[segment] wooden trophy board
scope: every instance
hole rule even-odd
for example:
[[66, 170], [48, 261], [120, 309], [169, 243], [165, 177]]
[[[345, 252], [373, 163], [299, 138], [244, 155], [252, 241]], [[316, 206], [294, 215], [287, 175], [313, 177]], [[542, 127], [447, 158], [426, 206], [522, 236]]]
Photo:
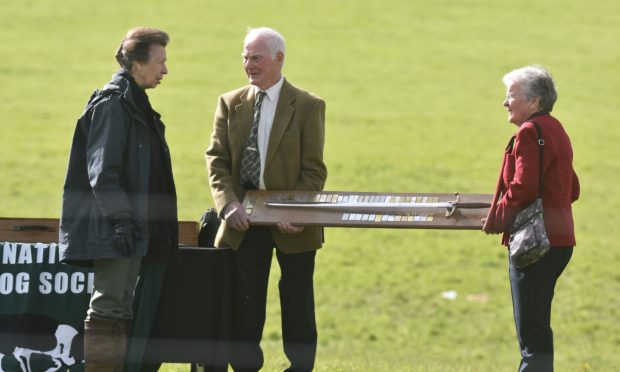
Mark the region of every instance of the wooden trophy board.
[[492, 198], [491, 194], [403, 193], [304, 191], [258, 191], [247, 191], [243, 204], [252, 225], [272, 225], [284, 221], [299, 225], [334, 227], [389, 228], [451, 229], [478, 230], [483, 226], [481, 219], [486, 217]]

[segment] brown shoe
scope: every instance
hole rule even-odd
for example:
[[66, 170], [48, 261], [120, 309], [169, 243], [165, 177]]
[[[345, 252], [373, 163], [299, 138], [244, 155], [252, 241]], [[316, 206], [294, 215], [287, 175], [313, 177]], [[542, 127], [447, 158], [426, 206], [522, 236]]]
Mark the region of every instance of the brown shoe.
[[90, 319], [84, 321], [84, 346], [85, 372], [123, 372], [127, 348], [127, 344], [129, 321], [118, 319]]

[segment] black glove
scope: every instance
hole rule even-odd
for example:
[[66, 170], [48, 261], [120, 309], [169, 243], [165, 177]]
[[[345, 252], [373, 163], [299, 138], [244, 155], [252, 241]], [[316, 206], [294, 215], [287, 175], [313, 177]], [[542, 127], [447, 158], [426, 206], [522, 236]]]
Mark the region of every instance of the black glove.
[[136, 250], [133, 239], [133, 224], [131, 220], [123, 218], [124, 219], [118, 219], [114, 221], [114, 232], [113, 245], [116, 250], [120, 253], [125, 256], [129, 256], [135, 253]]

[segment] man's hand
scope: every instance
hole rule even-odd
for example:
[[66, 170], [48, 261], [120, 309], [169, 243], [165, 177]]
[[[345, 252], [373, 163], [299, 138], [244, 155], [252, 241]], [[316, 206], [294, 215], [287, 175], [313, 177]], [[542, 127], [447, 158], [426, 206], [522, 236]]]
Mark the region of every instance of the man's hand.
[[122, 218], [114, 221], [114, 232], [113, 245], [116, 250], [120, 253], [125, 256], [130, 256], [135, 253], [136, 249], [133, 239], [133, 225], [132, 221], [128, 218]]
[[238, 231], [246, 231], [249, 227], [249, 219], [245, 211], [244, 207], [238, 202], [230, 202], [224, 207], [223, 212], [224, 218], [229, 226]]
[[297, 226], [293, 225], [288, 222], [281, 222], [277, 224], [277, 226], [280, 232], [284, 234], [295, 234], [300, 233], [305, 230], [303, 226]]

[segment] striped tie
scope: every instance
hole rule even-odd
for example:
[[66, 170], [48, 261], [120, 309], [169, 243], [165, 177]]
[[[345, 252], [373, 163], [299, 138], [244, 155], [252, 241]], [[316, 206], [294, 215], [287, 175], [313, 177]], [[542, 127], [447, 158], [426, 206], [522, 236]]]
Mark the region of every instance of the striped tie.
[[266, 93], [265, 91], [258, 91], [256, 101], [254, 108], [254, 119], [253, 123], [246, 147], [242, 153], [241, 168], [241, 182], [245, 189], [258, 189], [260, 182], [260, 156], [258, 148], [258, 127], [259, 125], [262, 101]]

